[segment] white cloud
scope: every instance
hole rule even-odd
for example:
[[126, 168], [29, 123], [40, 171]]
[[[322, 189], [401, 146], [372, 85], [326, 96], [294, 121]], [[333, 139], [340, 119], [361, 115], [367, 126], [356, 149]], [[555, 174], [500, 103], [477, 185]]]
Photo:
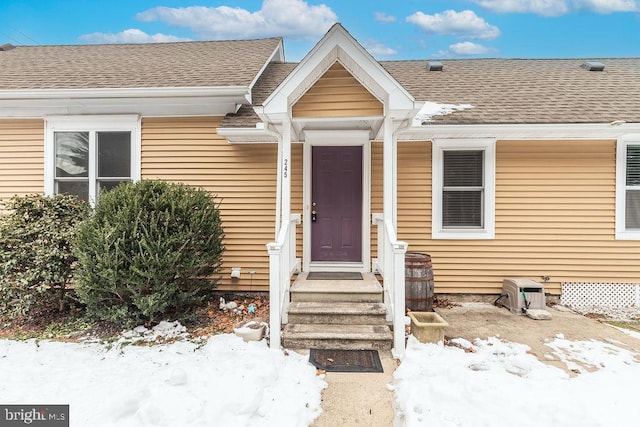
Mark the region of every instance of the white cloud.
[[417, 25], [425, 32], [443, 35], [454, 35], [482, 39], [492, 39], [500, 36], [500, 31], [497, 27], [490, 24], [470, 10], [466, 10], [459, 12], [452, 10], [448, 10], [441, 13], [437, 13], [433, 15], [427, 15], [421, 12], [417, 12], [406, 18], [407, 22]]
[[531, 13], [546, 16], [559, 16], [568, 13], [570, 9], [568, 4], [568, 0], [472, 0], [476, 3], [485, 8], [494, 12], [503, 13]]
[[640, 1], [634, 0], [573, 0], [576, 9], [592, 11], [601, 14], [607, 14], [617, 12], [636, 12], [640, 11]]
[[449, 51], [456, 55], [466, 56], [477, 55], [486, 55], [496, 53], [495, 49], [471, 42], [467, 41], [449, 45]]
[[214, 7], [194, 6], [178, 8], [164, 7], [156, 7], [137, 14], [136, 18], [142, 21], [161, 21], [170, 25], [188, 28], [201, 38], [216, 39], [281, 36], [288, 37], [292, 39], [313, 39], [324, 34], [337, 20], [337, 15], [326, 5], [311, 6], [304, 0], [264, 0], [260, 10], [253, 12], [240, 8], [235, 8], [224, 6]]
[[370, 53], [374, 56], [385, 56], [396, 55], [397, 51], [393, 49], [388, 47], [377, 41], [371, 41], [364, 43], [364, 46], [367, 50]]
[[128, 29], [118, 33], [105, 33], [97, 32], [79, 36], [78, 39], [84, 42], [92, 44], [113, 44], [136, 43], [159, 43], [185, 41], [189, 41], [191, 39], [157, 33], [152, 35], [144, 32], [138, 29]]
[[587, 11], [602, 14], [607, 14], [617, 12], [636, 12], [640, 11], [640, 0], [471, 0], [475, 3], [489, 10], [499, 13], [530, 13], [545, 16], [559, 16], [578, 11]]
[[396, 16], [391, 15], [381, 12], [375, 12], [374, 15], [375, 20], [379, 22], [388, 23], [395, 22], [396, 20]]

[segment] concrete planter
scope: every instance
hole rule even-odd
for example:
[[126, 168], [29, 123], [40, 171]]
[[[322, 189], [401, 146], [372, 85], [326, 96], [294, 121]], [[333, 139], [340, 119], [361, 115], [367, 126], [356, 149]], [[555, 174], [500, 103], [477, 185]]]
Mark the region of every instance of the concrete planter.
[[440, 315], [434, 312], [412, 312], [407, 313], [411, 320], [410, 328], [412, 333], [421, 343], [437, 343], [444, 340], [444, 331], [448, 324]]
[[267, 323], [254, 320], [252, 320], [247, 322], [243, 322], [235, 326], [233, 330], [236, 335], [242, 338], [245, 342], [254, 341], [258, 341], [265, 337], [268, 333], [269, 329]]

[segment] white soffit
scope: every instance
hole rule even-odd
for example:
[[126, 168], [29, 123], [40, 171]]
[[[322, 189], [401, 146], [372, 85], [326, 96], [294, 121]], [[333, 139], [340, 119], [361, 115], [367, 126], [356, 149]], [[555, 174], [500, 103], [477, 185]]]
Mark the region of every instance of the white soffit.
[[234, 144], [244, 144], [267, 143], [273, 143], [278, 141], [277, 135], [273, 132], [267, 130], [263, 128], [217, 128], [217, 134], [226, 138], [229, 143]]

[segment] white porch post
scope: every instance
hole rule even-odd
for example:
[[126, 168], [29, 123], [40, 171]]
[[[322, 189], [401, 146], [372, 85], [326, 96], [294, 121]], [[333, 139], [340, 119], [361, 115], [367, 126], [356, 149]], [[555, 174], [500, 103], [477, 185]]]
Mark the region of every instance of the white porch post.
[[393, 355], [397, 358], [401, 358], [405, 350], [405, 295], [405, 255], [408, 245], [404, 242], [398, 241], [393, 245], [394, 269], [393, 273], [394, 277], [393, 279], [395, 288], [393, 293], [394, 303], [393, 324], [394, 328], [393, 333]]
[[283, 119], [282, 130], [281, 169], [281, 219], [284, 221], [289, 221], [291, 210], [291, 122], [289, 118]]
[[270, 301], [270, 317], [269, 321], [270, 347], [279, 351], [281, 344], [281, 330], [280, 288], [279, 284], [281, 275], [281, 269], [280, 262], [281, 248], [275, 242], [267, 245], [270, 261], [269, 269], [270, 279], [269, 295]]
[[384, 120], [383, 158], [383, 213], [385, 219], [391, 219], [395, 229], [396, 225], [396, 220], [393, 214], [394, 210], [394, 201], [395, 197], [394, 178], [395, 173], [394, 162], [394, 148], [393, 139], [394, 141], [393, 123], [392, 119], [387, 115]]
[[[281, 219], [286, 222], [288, 230], [291, 225], [291, 169], [291, 121], [288, 117], [283, 120], [282, 145], [282, 208]], [[281, 271], [281, 281], [278, 287], [284, 287], [285, 291], [282, 297], [281, 302], [283, 305], [280, 312], [282, 322], [288, 323], [288, 306], [290, 301], [289, 286], [289, 282], [291, 275], [291, 267], [290, 260], [295, 258], [295, 227], [292, 233], [293, 244], [289, 243], [287, 246], [287, 252], [284, 254], [287, 267], [286, 271]]]
[[394, 357], [400, 357], [404, 354], [405, 344], [405, 330], [404, 326], [405, 308], [405, 279], [404, 262], [407, 244], [398, 240], [397, 231], [397, 136], [395, 132], [395, 123], [391, 117], [386, 116], [384, 123], [383, 158], [383, 217], [390, 225], [391, 233], [389, 237], [395, 240], [390, 242], [392, 251], [385, 255], [392, 258], [387, 265], [391, 267], [389, 271], [385, 271], [384, 280], [388, 291], [383, 294], [392, 300], [385, 303], [386, 307], [393, 307], [392, 318], [394, 331], [393, 350]]
[[270, 344], [272, 349], [279, 349], [281, 342], [281, 328], [283, 321], [286, 322], [286, 316], [283, 312], [287, 309], [289, 301], [288, 284], [284, 281], [288, 280], [290, 266], [288, 261], [283, 263], [283, 259], [289, 261], [290, 255], [289, 251], [295, 251], [295, 245], [288, 244], [284, 241], [280, 241], [280, 233], [284, 227], [288, 231], [291, 215], [291, 123], [288, 118], [283, 120], [282, 136], [278, 141], [277, 191], [276, 214], [276, 242], [267, 245], [270, 258]]
[[387, 115], [384, 120], [384, 138], [382, 152], [382, 174], [383, 201], [382, 205], [385, 218], [391, 219], [394, 229], [397, 227], [395, 203], [396, 197], [396, 145], [397, 137], [393, 130], [393, 119]]
[[282, 153], [282, 149], [283, 139], [281, 134], [278, 133], [277, 150], [276, 193], [275, 221], [275, 233], [274, 238], [277, 240], [280, 231], [282, 219]]

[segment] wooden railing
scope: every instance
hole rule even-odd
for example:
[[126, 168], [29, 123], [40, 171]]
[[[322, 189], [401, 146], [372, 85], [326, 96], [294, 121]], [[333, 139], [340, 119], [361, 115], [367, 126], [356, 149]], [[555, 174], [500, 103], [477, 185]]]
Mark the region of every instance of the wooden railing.
[[276, 241], [267, 244], [270, 262], [270, 286], [269, 290], [270, 296], [270, 345], [272, 349], [279, 349], [281, 344], [281, 327], [283, 323], [287, 323], [287, 313], [289, 302], [289, 291], [292, 275], [300, 271], [300, 260], [296, 258], [296, 226], [301, 223], [301, 214], [291, 214], [289, 219], [283, 222]]
[[394, 357], [400, 357], [404, 352], [405, 344], [405, 255], [408, 246], [405, 242], [397, 240], [395, 229], [390, 219], [385, 219], [382, 214], [372, 214], [373, 225], [377, 226], [377, 258], [373, 260], [373, 269], [383, 277], [384, 293], [384, 302], [387, 313], [387, 320], [393, 323], [394, 338], [393, 351]]

